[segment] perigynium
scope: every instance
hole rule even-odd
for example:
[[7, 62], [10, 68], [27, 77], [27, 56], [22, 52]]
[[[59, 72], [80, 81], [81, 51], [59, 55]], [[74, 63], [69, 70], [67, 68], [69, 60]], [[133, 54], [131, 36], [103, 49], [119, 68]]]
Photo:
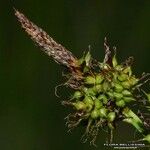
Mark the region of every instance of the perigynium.
[[67, 82], [63, 85], [73, 89], [74, 93], [72, 95], [71, 100], [69, 97], [67, 101], [62, 101], [62, 104], [66, 106], [72, 107], [73, 113], [69, 114], [66, 118], [66, 123], [70, 131], [71, 130], [79, 125], [84, 121], [85, 130], [81, 140], [85, 141], [90, 140], [91, 144], [95, 144], [96, 138], [100, 130], [104, 130], [109, 132], [110, 136], [109, 142], [111, 143], [113, 139], [113, 132], [117, 126], [121, 122], [125, 122], [131, 124], [142, 136], [141, 140], [150, 143], [150, 119], [149, 115], [150, 107], [150, 91], [144, 92], [143, 85], [149, 86], [148, 83], [150, 74], [144, 73], [140, 76], [137, 77], [133, 74], [131, 66], [134, 58], [130, 57], [123, 63], [118, 63], [116, 56], [116, 48], [110, 49], [110, 48], [105, 37], [104, 42], [105, 55], [104, 60], [100, 62], [92, 58], [90, 52], [85, 53], [79, 60], [69, 51], [64, 47], [56, 42], [44, 31], [33, 23], [17, 10], [15, 10], [15, 14], [21, 25], [30, 36], [35, 43], [47, 54], [53, 58], [56, 62], [67, 67], [68, 71], [66, 73]]

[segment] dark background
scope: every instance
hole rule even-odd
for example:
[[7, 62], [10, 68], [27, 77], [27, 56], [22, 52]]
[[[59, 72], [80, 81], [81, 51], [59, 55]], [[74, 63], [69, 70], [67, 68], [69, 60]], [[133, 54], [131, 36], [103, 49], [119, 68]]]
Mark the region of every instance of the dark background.
[[[21, 28], [14, 15], [12, 7], [14, 6], [22, 12], [35, 23], [41, 27], [46, 31], [55, 39], [61, 43], [78, 57], [82, 55], [83, 51], [88, 49], [88, 45], [92, 46], [91, 54], [97, 59], [102, 61], [104, 56], [103, 45], [103, 40], [105, 36], [107, 36], [111, 45], [113, 46], [117, 46], [119, 60], [123, 60], [131, 55], [135, 57], [134, 70], [136, 75], [140, 74], [143, 72], [150, 72], [149, 64], [150, 65], [149, 55], [150, 53], [150, 1], [148, 0], [79, 0], [15, 0], [11, 2], [7, 0], [0, 0], [0, 150], [72, 150], [70, 149], [89, 150], [97, 149], [88, 145], [89, 143], [83, 144], [80, 142], [80, 138], [83, 132], [83, 127], [76, 128], [71, 134], [67, 133], [67, 129], [65, 125], [64, 117], [69, 113], [69, 110], [61, 105], [60, 102], [64, 96], [69, 94], [63, 89], [58, 90], [62, 98], [57, 98], [54, 93], [54, 87], [64, 81], [61, 76], [62, 71], [62, 67], [57, 64], [42, 52], [35, 45]], [[127, 125], [122, 124], [116, 132], [115, 138], [115, 142], [124, 142], [133, 139], [134, 130]], [[97, 140], [98, 149], [105, 149], [103, 145], [105, 141], [106, 133], [101, 133]]]

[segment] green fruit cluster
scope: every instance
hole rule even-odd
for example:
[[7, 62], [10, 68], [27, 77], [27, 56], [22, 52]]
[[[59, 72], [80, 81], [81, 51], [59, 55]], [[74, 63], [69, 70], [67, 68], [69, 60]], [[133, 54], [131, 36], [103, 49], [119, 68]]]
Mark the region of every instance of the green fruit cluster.
[[[89, 118], [95, 119], [105, 118], [107, 122], [112, 122], [118, 117], [116, 111], [117, 113], [118, 108], [122, 108], [126, 107], [127, 104], [133, 101], [135, 101], [135, 99], [133, 95], [134, 89], [133, 87], [138, 83], [138, 79], [133, 75], [132, 74], [131, 67], [127, 66], [125, 67], [117, 65], [115, 61], [115, 66], [114, 64], [111, 68], [108, 64], [103, 64], [99, 73], [92, 73], [85, 76], [83, 80], [83, 84], [80, 89], [80, 90], [75, 91], [74, 95], [73, 96], [74, 101], [73, 104], [74, 108], [78, 111], [82, 111], [88, 114]], [[113, 59], [113, 65], [115, 60], [117, 59]]]
[[[138, 132], [142, 133], [146, 138], [150, 134], [144, 135], [144, 124], [140, 117], [134, 113], [130, 107], [134, 103], [138, 103], [137, 100], [136, 94], [140, 79], [135, 77], [132, 73], [131, 65], [122, 65], [124, 64], [118, 65], [115, 54], [112, 59], [111, 64], [103, 62], [98, 64], [98, 70], [94, 70], [90, 65], [91, 56], [89, 52], [86, 56], [80, 59], [79, 63], [82, 67], [83, 75], [82, 81], [80, 81], [81, 85], [74, 93], [71, 99], [73, 99], [68, 104], [74, 107], [75, 113], [73, 117], [73, 122], [71, 119], [68, 121], [69, 127], [73, 127], [79, 124], [83, 120], [87, 122], [86, 134], [91, 134], [91, 136], [96, 135], [94, 129], [101, 128], [112, 130], [114, 130], [116, 126], [117, 121], [121, 121], [126, 122], [130, 124], [136, 128]], [[149, 94], [144, 93], [149, 100]], [[149, 105], [148, 108], [149, 110]]]

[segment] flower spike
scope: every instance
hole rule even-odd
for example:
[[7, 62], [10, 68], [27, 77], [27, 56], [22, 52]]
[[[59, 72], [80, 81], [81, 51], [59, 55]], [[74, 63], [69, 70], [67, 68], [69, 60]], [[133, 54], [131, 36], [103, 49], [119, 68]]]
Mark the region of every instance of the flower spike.
[[76, 68], [78, 67], [77, 63], [77, 59], [73, 54], [60, 44], [59, 44], [55, 41], [44, 31], [39, 27], [29, 20], [25, 15], [18, 11], [19, 10], [13, 9], [15, 10], [15, 14], [18, 20], [21, 24], [22, 28], [25, 29], [25, 30], [31, 38], [38, 46], [42, 48], [42, 49], [47, 55], [52, 57], [56, 62], [68, 67], [68, 68], [73, 69], [71, 68]]

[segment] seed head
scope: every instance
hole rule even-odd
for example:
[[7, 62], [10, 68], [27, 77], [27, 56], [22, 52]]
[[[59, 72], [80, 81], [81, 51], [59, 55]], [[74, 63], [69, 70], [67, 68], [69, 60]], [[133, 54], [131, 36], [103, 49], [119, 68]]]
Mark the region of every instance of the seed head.
[[[92, 59], [90, 52], [78, 59], [69, 51], [64, 47], [56, 42], [44, 31], [33, 23], [17, 10], [15, 10], [15, 14], [24, 29], [43, 51], [50, 56], [57, 62], [67, 67], [70, 72], [65, 76], [68, 80], [65, 85], [69, 87], [74, 90], [70, 101], [63, 101], [62, 104], [67, 105], [73, 107], [74, 112], [70, 114], [66, 117], [67, 121], [66, 123], [69, 129], [70, 130], [78, 126], [82, 121], [85, 126], [85, 133], [82, 138], [84, 142], [92, 138], [90, 143], [95, 145], [95, 141], [100, 129], [101, 130], [108, 130], [110, 134], [110, 142], [112, 142], [112, 131], [116, 129], [117, 124], [121, 121], [131, 124], [136, 130], [144, 136], [142, 140], [146, 141], [150, 143], [150, 120], [149, 116], [150, 108], [150, 92], [145, 92], [142, 87], [142, 85], [147, 83], [150, 79], [150, 74], [145, 74], [140, 78], [135, 76], [132, 72], [131, 66], [133, 62], [133, 57], [129, 57], [124, 63], [119, 64], [116, 57], [116, 48], [114, 48], [114, 53], [113, 55], [106, 38], [105, 37], [104, 43], [105, 55], [104, 59], [102, 63], [96, 61]], [[138, 113], [141, 105], [145, 108], [149, 115], [145, 117], [145, 113]], [[138, 111], [134, 107], [134, 110], [132, 106], [139, 106]]]

